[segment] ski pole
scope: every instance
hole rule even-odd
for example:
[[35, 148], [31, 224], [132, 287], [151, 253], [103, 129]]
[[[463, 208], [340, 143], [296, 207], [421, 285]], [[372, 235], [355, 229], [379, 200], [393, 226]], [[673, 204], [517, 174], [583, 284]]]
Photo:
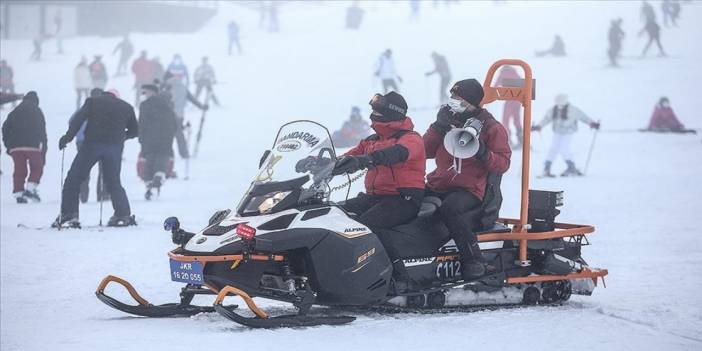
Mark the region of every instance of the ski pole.
[[102, 162], [100, 162], [99, 165], [98, 187], [99, 201], [99, 226], [102, 227], [103, 213], [103, 201], [104, 197], [103, 180], [103, 171]]
[[[197, 134], [196, 135], [195, 147], [194, 148], [193, 157], [197, 157], [199, 149], [199, 145], [201, 140], [202, 135], [203, 127], [205, 120], [207, 109], [203, 109], [202, 111], [200, 123]], [[209, 90], [206, 94], [205, 101], [205, 105], [208, 106], [208, 102], [210, 98], [210, 94]]]
[[[597, 135], [599, 131], [599, 128], [595, 130], [590, 146], [587, 157], [585, 166], [583, 172], [584, 176], [585, 174], [586, 176], [589, 165], [594, 147]], [[598, 121], [598, 125], [600, 123], [599, 119]]]
[[[188, 121], [185, 126], [186, 132], [186, 145], [189, 145], [191, 137], [191, 125], [189, 121]], [[185, 175], [184, 180], [188, 180], [189, 178], [189, 169], [190, 157], [189, 157], [185, 159]]]
[[60, 171], [61, 169], [60, 184], [60, 193], [61, 199], [60, 204], [59, 219], [57, 228], [59, 232], [61, 230], [62, 214], [63, 193], [64, 181], [64, 167], [65, 153], [65, 149], [66, 148], [62, 149], [61, 164]]

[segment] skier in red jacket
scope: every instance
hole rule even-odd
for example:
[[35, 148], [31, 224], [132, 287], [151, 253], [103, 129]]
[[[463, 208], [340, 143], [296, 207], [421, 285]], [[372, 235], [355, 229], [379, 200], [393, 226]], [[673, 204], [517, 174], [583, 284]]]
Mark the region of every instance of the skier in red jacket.
[[[521, 120], [522, 120], [521, 113], [521, 105], [518, 101], [506, 100], [504, 104], [502, 120], [502, 125], [507, 131], [509, 137], [510, 131], [510, 123], [511, 121], [515, 129], [514, 131], [518, 142], [512, 146], [516, 149], [521, 149], [522, 143], [522, 132], [523, 132]], [[518, 86], [518, 80], [522, 79], [518, 72], [512, 66], [506, 65], [501, 70], [497, 80], [497, 86]]]
[[648, 126], [647, 130], [652, 131], [672, 131], [677, 132], [682, 131], [685, 129], [683, 124], [678, 120], [670, 105], [668, 97], [662, 97], [659, 102], [655, 107]]
[[[478, 106], [485, 95], [481, 85], [476, 79], [467, 79], [454, 83], [448, 105], [442, 106], [437, 115], [437, 120], [432, 124], [423, 137], [427, 158], [435, 158], [437, 168], [427, 175], [427, 195], [441, 198], [441, 204], [436, 211], [447, 227], [459, 251], [463, 280], [472, 280], [494, 271], [494, 267], [487, 264], [480, 251], [475, 230], [478, 230], [475, 223], [482, 211], [486, 188], [489, 174], [501, 175], [509, 169], [511, 153], [506, 130], [490, 113]], [[464, 159], [457, 159], [448, 152], [443, 143], [445, 134], [455, 127], [463, 127], [467, 122], [476, 123], [477, 120], [481, 125], [479, 137], [479, 150], [475, 156]]]

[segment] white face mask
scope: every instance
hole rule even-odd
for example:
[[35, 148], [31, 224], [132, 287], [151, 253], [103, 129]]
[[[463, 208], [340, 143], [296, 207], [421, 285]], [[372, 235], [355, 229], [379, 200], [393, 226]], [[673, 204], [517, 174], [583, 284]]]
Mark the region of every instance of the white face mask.
[[462, 113], [466, 110], [466, 106], [463, 106], [461, 101], [457, 99], [451, 98], [449, 98], [447, 103], [451, 110], [455, 113]]

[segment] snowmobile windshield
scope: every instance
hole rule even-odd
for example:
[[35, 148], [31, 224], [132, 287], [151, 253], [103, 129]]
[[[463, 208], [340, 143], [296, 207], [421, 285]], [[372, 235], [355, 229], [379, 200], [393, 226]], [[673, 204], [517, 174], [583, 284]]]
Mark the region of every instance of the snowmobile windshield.
[[329, 132], [324, 126], [312, 121], [295, 121], [283, 125], [279, 130], [272, 148], [265, 152], [261, 160], [258, 173], [238, 207], [238, 213], [243, 216], [273, 213], [296, 207], [300, 205], [326, 201], [329, 196], [329, 188], [328, 183], [332, 177], [332, 170], [336, 160], [336, 156]]

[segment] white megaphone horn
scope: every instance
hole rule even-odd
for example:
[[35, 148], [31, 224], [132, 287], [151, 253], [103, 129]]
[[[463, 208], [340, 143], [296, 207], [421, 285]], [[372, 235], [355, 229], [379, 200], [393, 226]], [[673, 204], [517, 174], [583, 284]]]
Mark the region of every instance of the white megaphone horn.
[[459, 159], [464, 159], [473, 157], [479, 151], [479, 135], [482, 128], [482, 124], [478, 119], [470, 118], [465, 124], [463, 128], [454, 128], [447, 133], [444, 138], [444, 146], [449, 154]]

